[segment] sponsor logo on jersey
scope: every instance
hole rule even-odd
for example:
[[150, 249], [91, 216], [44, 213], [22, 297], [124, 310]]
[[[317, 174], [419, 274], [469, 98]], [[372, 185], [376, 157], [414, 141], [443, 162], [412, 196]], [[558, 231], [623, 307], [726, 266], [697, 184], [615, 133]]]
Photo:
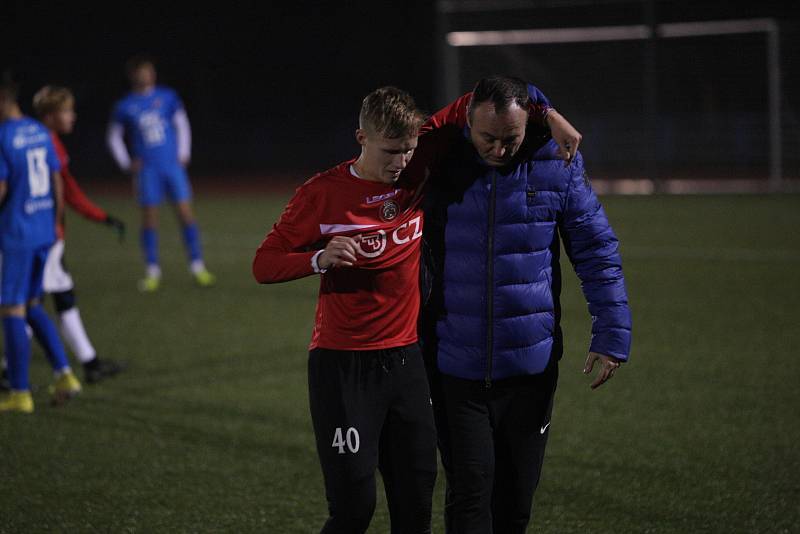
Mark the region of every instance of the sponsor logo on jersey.
[[49, 137], [49, 134], [45, 132], [31, 132], [29, 129], [25, 131], [17, 131], [12, 141], [14, 149], [21, 149], [33, 145], [40, 144], [46, 142]]
[[385, 250], [387, 241], [385, 230], [378, 230], [377, 232], [368, 234], [362, 234], [360, 240], [356, 245], [360, 253], [367, 258], [374, 258], [379, 256]]
[[398, 194], [399, 190], [396, 189], [391, 192], [366, 198], [366, 204], [372, 204], [386, 200], [392, 198]]
[[395, 244], [400, 245], [406, 244], [410, 241], [418, 239], [422, 236], [421, 217], [418, 216], [399, 226], [392, 232], [392, 239]]
[[24, 210], [27, 215], [32, 215], [38, 211], [47, 210], [52, 210], [54, 207], [54, 201], [50, 197], [45, 199], [31, 200], [27, 200], [24, 204]]
[[393, 200], [386, 200], [379, 209], [379, 217], [383, 222], [388, 222], [396, 218], [400, 211], [399, 205]]
[[[385, 251], [389, 237], [386, 231], [381, 229], [374, 232], [360, 235], [360, 240], [357, 244], [358, 252], [365, 257], [370, 258], [375, 258], [381, 255]], [[407, 244], [412, 241], [419, 239], [422, 235], [422, 221], [420, 216], [418, 216], [398, 226], [392, 230], [390, 236], [392, 241], [395, 245], [402, 246]]]

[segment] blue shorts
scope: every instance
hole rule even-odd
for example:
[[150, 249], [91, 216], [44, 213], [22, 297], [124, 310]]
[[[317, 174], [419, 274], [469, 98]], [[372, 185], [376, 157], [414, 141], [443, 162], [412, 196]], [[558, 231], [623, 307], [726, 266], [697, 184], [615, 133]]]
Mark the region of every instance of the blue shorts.
[[161, 204], [166, 193], [168, 200], [176, 203], [191, 200], [192, 192], [187, 173], [179, 163], [172, 166], [157, 166], [147, 165], [143, 167], [137, 177], [136, 183], [138, 199], [141, 206], [153, 206]]
[[0, 305], [9, 306], [24, 305], [29, 301], [42, 295], [43, 291], [43, 274], [50, 247], [48, 245], [34, 249], [17, 249], [0, 251]]

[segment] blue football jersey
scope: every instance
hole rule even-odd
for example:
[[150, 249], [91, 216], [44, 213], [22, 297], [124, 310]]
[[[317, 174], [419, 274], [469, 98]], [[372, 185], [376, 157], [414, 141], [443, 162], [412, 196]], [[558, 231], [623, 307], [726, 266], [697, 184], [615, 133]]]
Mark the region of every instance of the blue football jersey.
[[178, 161], [176, 130], [173, 121], [174, 114], [184, 107], [175, 90], [158, 86], [146, 94], [130, 93], [116, 104], [112, 116], [112, 121], [123, 125], [128, 136], [133, 157], [141, 158], [145, 165], [163, 167], [174, 166]]
[[0, 208], [0, 249], [36, 248], [52, 243], [55, 239], [55, 196], [51, 177], [52, 173], [60, 170], [60, 165], [48, 130], [42, 123], [27, 117], [10, 119], [0, 123], [0, 181], [5, 181], [7, 185], [6, 196]]

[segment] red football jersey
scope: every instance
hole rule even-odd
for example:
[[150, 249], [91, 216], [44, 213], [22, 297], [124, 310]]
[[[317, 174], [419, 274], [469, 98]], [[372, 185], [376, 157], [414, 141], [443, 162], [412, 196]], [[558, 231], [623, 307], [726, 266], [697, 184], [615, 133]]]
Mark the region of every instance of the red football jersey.
[[280, 282], [314, 274], [310, 259], [334, 236], [360, 237], [356, 266], [331, 268], [322, 274], [314, 329], [310, 346], [339, 350], [372, 350], [407, 345], [417, 341], [416, 323], [420, 299], [418, 286], [420, 243], [423, 225], [421, 200], [425, 169], [410, 165], [396, 183], [387, 184], [365, 180], [351, 174], [352, 159], [315, 176], [299, 187], [280, 218], [257, 251], [253, 266], [254, 275], [260, 283]]
[[[423, 134], [448, 125], [454, 125], [460, 127], [464, 127], [467, 123], [468, 108], [473, 96], [473, 92], [468, 92], [457, 99], [431, 116], [419, 133]], [[547, 127], [546, 114], [551, 108], [550, 106], [542, 103], [532, 101], [529, 106], [529, 121], [539, 126]]]
[[[72, 175], [68, 167], [69, 161], [69, 157], [65, 147], [56, 133], [51, 130], [51, 137], [57, 157], [61, 165], [61, 173], [64, 189], [64, 202], [86, 218], [99, 222], [105, 221], [107, 217], [106, 212], [91, 201], [80, 188], [76, 180]], [[60, 239], [64, 238], [65, 229], [64, 220], [57, 221], [56, 229], [57, 234]]]

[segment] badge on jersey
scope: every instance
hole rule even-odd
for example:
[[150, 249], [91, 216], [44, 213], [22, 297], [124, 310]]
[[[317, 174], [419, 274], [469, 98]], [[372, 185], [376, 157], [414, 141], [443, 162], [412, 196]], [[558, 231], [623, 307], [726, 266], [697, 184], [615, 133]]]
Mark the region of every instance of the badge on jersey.
[[379, 209], [379, 218], [384, 222], [388, 222], [396, 218], [400, 211], [399, 206], [394, 200], [386, 200]]

